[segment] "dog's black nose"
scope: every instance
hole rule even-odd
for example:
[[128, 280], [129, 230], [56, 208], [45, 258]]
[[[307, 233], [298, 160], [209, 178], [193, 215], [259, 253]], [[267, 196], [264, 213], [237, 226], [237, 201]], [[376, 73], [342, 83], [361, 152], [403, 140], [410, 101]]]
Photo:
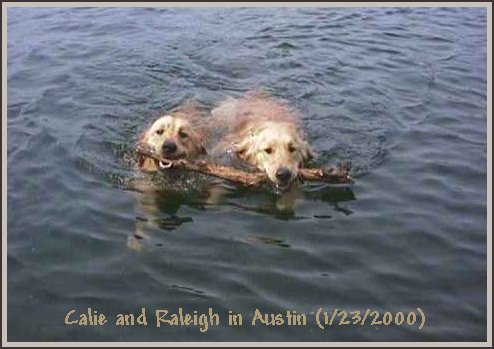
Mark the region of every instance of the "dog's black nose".
[[291, 171], [289, 169], [282, 167], [277, 170], [276, 175], [277, 180], [283, 183], [285, 183], [289, 181], [291, 179], [292, 175]]
[[166, 141], [165, 141], [162, 147], [163, 152], [170, 155], [174, 153], [177, 150], [177, 146], [175, 142], [168, 140]]

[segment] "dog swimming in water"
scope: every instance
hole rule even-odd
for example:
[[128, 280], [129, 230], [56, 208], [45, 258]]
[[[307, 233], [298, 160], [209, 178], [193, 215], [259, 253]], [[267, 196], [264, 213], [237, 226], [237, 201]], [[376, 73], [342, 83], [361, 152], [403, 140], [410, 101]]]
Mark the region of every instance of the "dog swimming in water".
[[236, 158], [249, 164], [266, 173], [269, 178], [275, 185], [278, 190], [287, 191], [297, 179], [299, 169], [316, 155], [305, 138], [301, 129], [297, 114], [285, 101], [275, 99], [258, 92], [249, 92], [241, 99], [228, 98], [212, 111], [212, 117], [216, 124], [227, 127], [226, 133], [216, 149], [221, 152], [226, 151], [232, 153]]
[[[194, 159], [207, 153], [205, 147], [207, 114], [195, 103], [188, 101], [173, 110], [157, 119], [144, 131], [139, 140], [139, 144], [144, 145], [150, 150], [163, 157], [169, 159]], [[159, 161], [142, 155], [140, 155], [138, 162], [138, 169], [144, 172], [155, 172], [159, 170], [160, 166]]]
[[[133, 250], [141, 250], [147, 241], [151, 231], [158, 229], [169, 229], [189, 221], [185, 219], [181, 220], [178, 216], [179, 203], [185, 192], [196, 187], [195, 177], [169, 170], [156, 159], [139, 154], [137, 160], [137, 169], [144, 173], [144, 177], [140, 176], [135, 178], [132, 185], [133, 189], [139, 192], [137, 202], [136, 212], [137, 216], [135, 231], [128, 237], [127, 244]], [[192, 100], [188, 100], [153, 121], [142, 133], [138, 139], [138, 145], [143, 146], [155, 154], [168, 159], [184, 159], [193, 160], [207, 154], [206, 145], [209, 116], [209, 112]], [[159, 172], [163, 173], [163, 176], [146, 176]], [[205, 187], [206, 194], [209, 198], [209, 188]], [[158, 177], [159, 181], [155, 182]]]

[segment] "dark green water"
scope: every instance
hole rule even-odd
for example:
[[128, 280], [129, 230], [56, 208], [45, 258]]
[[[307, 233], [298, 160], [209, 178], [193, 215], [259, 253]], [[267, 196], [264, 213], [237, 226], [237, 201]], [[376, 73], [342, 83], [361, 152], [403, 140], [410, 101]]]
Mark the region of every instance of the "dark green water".
[[[225, 341], [486, 341], [487, 201], [486, 9], [396, 9], [388, 8], [310, 9], [20, 9], [8, 9], [8, 341], [180, 341], [184, 340]], [[309, 186], [290, 211], [280, 210], [279, 197], [268, 191], [252, 191], [230, 186], [223, 201], [210, 205], [195, 188], [166, 188], [147, 195], [122, 184], [137, 174], [129, 165], [136, 136], [160, 112], [191, 96], [211, 108], [227, 96], [240, 96], [251, 88], [263, 88], [291, 102], [304, 115], [303, 124], [323, 166], [341, 160], [351, 161], [358, 181], [351, 187]], [[322, 331], [315, 323], [314, 314], [320, 306], [329, 312], [335, 307], [349, 311], [410, 312], [421, 308], [426, 316], [425, 326], [334, 325]], [[147, 311], [149, 326], [117, 327], [113, 323], [97, 327], [66, 326], [63, 319], [69, 310], [86, 311], [88, 307], [103, 313], [113, 322], [117, 313]], [[175, 313], [180, 306], [189, 312], [213, 310], [220, 315], [221, 324], [202, 333], [194, 326], [155, 327], [154, 310], [166, 308]], [[267, 313], [294, 311], [307, 314], [307, 327], [249, 325], [255, 308]], [[153, 223], [142, 240], [133, 237], [146, 209], [153, 210]], [[245, 315], [243, 327], [227, 326], [228, 310]]]

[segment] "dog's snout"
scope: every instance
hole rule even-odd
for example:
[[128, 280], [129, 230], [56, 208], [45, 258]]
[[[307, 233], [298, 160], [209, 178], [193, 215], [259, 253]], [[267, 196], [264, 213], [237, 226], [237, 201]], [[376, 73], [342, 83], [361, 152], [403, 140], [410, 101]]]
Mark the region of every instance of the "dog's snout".
[[177, 148], [177, 147], [176, 143], [170, 140], [166, 140], [168, 141], [165, 141], [162, 147], [163, 152], [166, 154], [172, 154], [176, 152]]
[[276, 177], [278, 181], [283, 182], [287, 182], [291, 179], [292, 175], [291, 171], [283, 166], [276, 171]]

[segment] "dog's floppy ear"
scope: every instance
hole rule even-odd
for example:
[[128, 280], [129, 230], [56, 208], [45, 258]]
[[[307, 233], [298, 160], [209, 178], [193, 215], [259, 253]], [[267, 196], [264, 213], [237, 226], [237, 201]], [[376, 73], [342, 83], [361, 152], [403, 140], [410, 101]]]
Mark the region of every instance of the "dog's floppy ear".
[[231, 147], [230, 147], [232, 151], [236, 156], [239, 159], [246, 161], [248, 161], [250, 156], [251, 155], [249, 150], [251, 149], [251, 140], [248, 136], [238, 141], [231, 143]]
[[191, 132], [190, 135], [192, 142], [195, 155], [202, 156], [207, 155], [208, 153], [204, 144], [204, 138], [203, 134], [199, 131], [195, 132]]
[[302, 140], [301, 143], [301, 151], [304, 163], [305, 162], [307, 162], [317, 157], [317, 156], [313, 150], [308, 142], [304, 140]]

